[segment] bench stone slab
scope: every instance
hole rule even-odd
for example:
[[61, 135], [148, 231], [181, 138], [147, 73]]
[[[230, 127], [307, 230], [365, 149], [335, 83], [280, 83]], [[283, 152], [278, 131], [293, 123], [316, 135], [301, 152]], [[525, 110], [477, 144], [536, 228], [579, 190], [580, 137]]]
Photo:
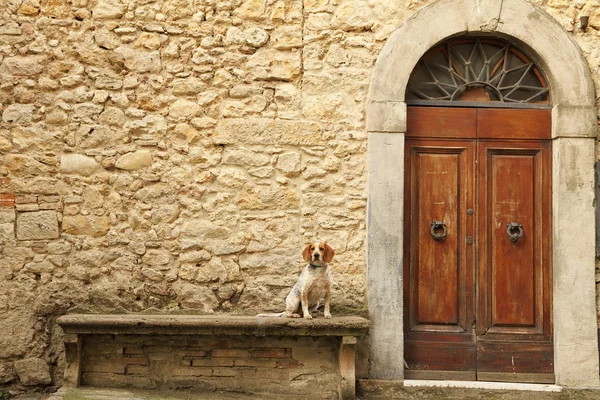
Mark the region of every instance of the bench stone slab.
[[369, 327], [369, 321], [360, 317], [345, 317], [302, 319], [265, 317], [229, 316], [115, 314], [98, 315], [90, 314], [73, 314], [59, 317], [57, 321], [65, 333], [66, 362], [65, 383], [69, 388], [84, 385], [115, 387], [161, 388], [163, 384], [168, 388], [191, 387], [211, 389], [223, 389], [274, 392], [297, 390], [299, 385], [306, 384], [296, 380], [311, 376], [316, 380], [304, 390], [314, 390], [316, 395], [331, 396], [332, 391], [342, 399], [355, 399], [355, 357], [357, 338], [366, 334]]

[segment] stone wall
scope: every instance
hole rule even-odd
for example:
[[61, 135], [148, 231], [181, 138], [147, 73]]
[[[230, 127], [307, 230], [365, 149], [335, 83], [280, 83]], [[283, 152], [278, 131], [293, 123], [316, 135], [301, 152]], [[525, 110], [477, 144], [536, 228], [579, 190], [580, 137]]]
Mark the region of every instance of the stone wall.
[[[55, 317], [73, 309], [84, 311], [144, 311], [247, 314], [283, 309], [285, 297], [302, 266], [301, 249], [309, 239], [327, 239], [337, 253], [332, 266], [336, 283], [333, 294], [333, 313], [360, 312], [365, 309], [366, 281], [365, 239], [367, 141], [364, 112], [373, 64], [389, 35], [427, 1], [413, 0], [4, 0], [0, 2], [0, 350], [0, 382], [17, 391], [49, 384], [60, 387], [64, 357]], [[569, 30], [587, 58], [598, 88], [600, 7], [596, 1], [538, 0], [539, 4]], [[591, 26], [584, 32], [571, 22], [588, 13]], [[25, 360], [37, 368], [20, 368]]]

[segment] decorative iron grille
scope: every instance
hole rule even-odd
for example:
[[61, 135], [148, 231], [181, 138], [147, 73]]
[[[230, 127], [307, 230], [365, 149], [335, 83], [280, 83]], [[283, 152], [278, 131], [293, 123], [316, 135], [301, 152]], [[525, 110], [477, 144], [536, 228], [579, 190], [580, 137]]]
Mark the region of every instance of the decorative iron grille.
[[407, 103], [423, 103], [423, 101], [475, 101], [514, 103], [526, 103], [549, 104], [549, 91], [545, 80], [540, 70], [524, 53], [507, 42], [496, 39], [474, 38], [463, 38], [450, 40], [427, 52], [421, 59], [413, 71], [408, 83], [406, 97]]

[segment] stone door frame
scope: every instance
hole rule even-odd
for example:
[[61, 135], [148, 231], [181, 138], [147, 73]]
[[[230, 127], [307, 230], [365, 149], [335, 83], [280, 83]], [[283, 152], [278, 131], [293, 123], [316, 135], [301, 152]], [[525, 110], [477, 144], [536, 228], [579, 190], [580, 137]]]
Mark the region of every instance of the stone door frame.
[[371, 379], [402, 380], [404, 375], [403, 350], [403, 279], [402, 275], [404, 143], [406, 128], [406, 107], [404, 96], [410, 73], [422, 55], [436, 44], [451, 37], [472, 34], [500, 37], [513, 42], [525, 50], [546, 74], [553, 103], [552, 116], [553, 164], [552, 168], [553, 312], [556, 385], [572, 387], [600, 387], [595, 296], [595, 248], [594, 183], [595, 142], [597, 127], [594, 87], [586, 61], [570, 35], [546, 12], [525, 0], [440, 0], [420, 10], [391, 35], [378, 57], [372, 76], [366, 113], [367, 117], [369, 168], [367, 231], [368, 307], [371, 324], [368, 346], [369, 361], [368, 374]]

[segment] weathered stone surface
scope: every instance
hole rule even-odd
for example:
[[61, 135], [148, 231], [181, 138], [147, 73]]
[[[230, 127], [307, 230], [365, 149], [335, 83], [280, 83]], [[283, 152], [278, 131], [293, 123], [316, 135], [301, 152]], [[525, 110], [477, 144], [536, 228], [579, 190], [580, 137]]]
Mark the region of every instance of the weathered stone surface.
[[30, 240], [51, 239], [55, 239], [59, 237], [59, 231], [57, 213], [54, 211], [37, 211], [31, 212], [18, 213], [16, 233], [19, 240]]
[[190, 118], [194, 116], [199, 112], [200, 108], [197, 103], [181, 99], [174, 102], [169, 108], [169, 116], [175, 118]]
[[162, 68], [160, 54], [158, 51], [142, 51], [133, 49], [129, 47], [121, 46], [114, 50], [115, 52], [123, 57], [125, 67], [135, 73], [159, 73]]
[[17, 375], [12, 364], [13, 363], [0, 363], [0, 384], [3, 384], [11, 382], [17, 379]]
[[14, 222], [16, 218], [16, 213], [14, 210], [10, 209], [0, 209], [0, 223], [5, 224], [10, 223], [10, 224], [14, 223]]
[[290, 81], [298, 77], [301, 72], [301, 54], [297, 51], [290, 52], [267, 48], [262, 48], [249, 57], [248, 64], [257, 80], [263, 80]]
[[42, 56], [15, 56], [13, 57], [6, 57], [0, 65], [0, 74], [7, 74], [19, 76], [29, 76], [36, 75], [42, 72], [46, 57]]
[[264, 166], [270, 162], [270, 157], [267, 155], [253, 152], [247, 149], [232, 149], [230, 150], [226, 150], [223, 155], [222, 162], [224, 164], [234, 165], [241, 166]]
[[92, 10], [92, 14], [94, 18], [99, 19], [111, 19], [120, 18], [125, 13], [126, 7], [121, 0], [98, 0], [95, 7]]
[[259, 119], [226, 119], [219, 122], [216, 130], [215, 143], [220, 144], [228, 144], [241, 143], [265, 145], [273, 144], [302, 145], [321, 145], [324, 139], [324, 135], [321, 128], [318, 124], [311, 122], [279, 120]]
[[368, 29], [373, 25], [372, 9], [366, 1], [362, 0], [356, 0], [352, 2], [345, 2], [340, 5], [334, 13], [331, 25], [335, 29], [340, 29], [348, 31], [360, 31]]
[[90, 215], [86, 216], [82, 215], [68, 216], [64, 215], [62, 223], [62, 226], [64, 233], [75, 235], [88, 235], [94, 237], [99, 237], [105, 235], [111, 227], [111, 222], [110, 218], [103, 216], [92, 216]]
[[117, 48], [120, 44], [118, 37], [113, 33], [108, 30], [105, 26], [104, 26], [96, 30], [94, 34], [94, 39], [97, 45], [105, 49], [111, 50]]
[[289, 26], [283, 26], [276, 29], [271, 35], [270, 40], [273, 47], [280, 50], [287, 50], [301, 47], [303, 43], [302, 36], [302, 26], [291, 25]]
[[41, 15], [47, 16], [53, 18], [65, 18], [69, 15], [70, 7], [70, 3], [66, 0], [41, 0], [41, 8], [40, 6]]
[[96, 161], [92, 158], [84, 155], [78, 154], [66, 154], [61, 157], [59, 171], [66, 174], [76, 174], [85, 176], [89, 176], [102, 171], [103, 169], [101, 165]]
[[280, 155], [277, 159], [276, 168], [283, 172], [287, 176], [298, 176], [301, 170], [301, 166], [300, 161], [301, 161], [300, 154], [295, 152], [293, 153], [285, 153]]
[[28, 358], [14, 362], [14, 367], [21, 383], [26, 386], [45, 385], [49, 385], [52, 381], [48, 364], [43, 359], [37, 358]]
[[220, 226], [206, 220], [187, 220], [182, 227], [182, 234], [191, 237], [196, 238], [201, 246], [208, 240], [215, 239], [219, 240], [228, 238], [231, 234], [231, 230], [226, 227]]
[[191, 309], [206, 313], [212, 313], [218, 307], [219, 303], [213, 291], [206, 287], [194, 284], [181, 282], [174, 285], [174, 289], [177, 294], [177, 300], [181, 305], [183, 309]]
[[115, 164], [116, 168], [127, 170], [137, 170], [143, 168], [148, 167], [152, 165], [152, 156], [151, 152], [147, 151], [136, 151], [138, 152], [128, 153], [118, 158]]
[[5, 122], [22, 123], [20, 124], [29, 123], [32, 121], [33, 113], [36, 109], [34, 105], [30, 104], [14, 104], [7, 106], [2, 115], [2, 120]]
[[262, 29], [256, 27], [247, 30], [244, 32], [246, 41], [250, 46], [258, 48], [264, 45], [268, 42], [269, 36], [267, 32]]
[[171, 256], [169, 252], [165, 250], [153, 249], [149, 249], [146, 253], [142, 258], [143, 263], [153, 266], [159, 266], [168, 264], [171, 258]]

